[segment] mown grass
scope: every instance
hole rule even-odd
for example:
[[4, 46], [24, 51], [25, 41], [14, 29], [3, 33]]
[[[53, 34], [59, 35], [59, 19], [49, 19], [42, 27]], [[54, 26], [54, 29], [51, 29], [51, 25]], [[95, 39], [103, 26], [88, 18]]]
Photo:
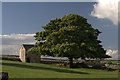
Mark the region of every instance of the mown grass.
[[91, 69], [85, 68], [79, 68], [73, 69], [58, 67], [55, 66], [55, 64], [48, 64], [32, 63], [26, 63], [13, 61], [3, 60], [2, 63], [2, 68], [3, 72], [8, 72], [9, 76], [9, 78], [117, 78], [118, 76], [118, 72], [113, 72], [102, 70]]

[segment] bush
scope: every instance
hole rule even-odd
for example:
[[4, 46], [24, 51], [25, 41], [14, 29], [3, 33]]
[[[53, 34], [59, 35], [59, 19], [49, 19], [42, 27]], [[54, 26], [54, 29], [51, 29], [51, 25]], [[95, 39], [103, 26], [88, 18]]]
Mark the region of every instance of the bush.
[[109, 61], [108, 64], [112, 64], [112, 61]]
[[[77, 62], [79, 63], [73, 63], [72, 69], [73, 68], [88, 68], [88, 65], [83, 62], [81, 63]], [[56, 64], [56, 66], [61, 67], [65, 67], [70, 68], [70, 64], [68, 63], [63, 63], [59, 64]]]

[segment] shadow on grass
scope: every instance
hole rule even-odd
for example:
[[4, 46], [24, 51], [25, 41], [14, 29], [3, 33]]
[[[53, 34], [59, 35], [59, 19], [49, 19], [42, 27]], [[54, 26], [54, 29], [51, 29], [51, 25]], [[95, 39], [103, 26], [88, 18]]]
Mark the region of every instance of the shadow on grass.
[[89, 73], [75, 71], [64, 69], [60, 69], [47, 67], [35, 66], [26, 65], [22, 64], [10, 63], [2, 63], [2, 65], [11, 66], [24, 68], [35, 69], [47, 70], [59, 72], [65, 73], [69, 73], [80, 74], [87, 74]]

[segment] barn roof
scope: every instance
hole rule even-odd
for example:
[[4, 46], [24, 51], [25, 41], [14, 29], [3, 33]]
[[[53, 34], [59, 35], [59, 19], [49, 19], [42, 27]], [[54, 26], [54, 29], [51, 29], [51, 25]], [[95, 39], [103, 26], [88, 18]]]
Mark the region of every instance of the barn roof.
[[23, 44], [24, 47], [26, 51], [31, 48], [35, 46], [32, 44]]

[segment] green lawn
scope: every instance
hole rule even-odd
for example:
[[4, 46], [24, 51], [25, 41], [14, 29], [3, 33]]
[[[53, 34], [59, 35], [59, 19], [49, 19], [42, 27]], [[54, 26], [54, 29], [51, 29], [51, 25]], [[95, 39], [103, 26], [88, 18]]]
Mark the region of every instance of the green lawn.
[[3, 65], [2, 63], [2, 68], [4, 72], [8, 72], [9, 76], [9, 78], [117, 78], [118, 76], [118, 72], [113, 72], [102, 70], [90, 69], [84, 68], [80, 68], [72, 69], [64, 68], [56, 67], [55, 65], [35, 63], [25, 63], [13, 61], [4, 60], [2, 61]]

